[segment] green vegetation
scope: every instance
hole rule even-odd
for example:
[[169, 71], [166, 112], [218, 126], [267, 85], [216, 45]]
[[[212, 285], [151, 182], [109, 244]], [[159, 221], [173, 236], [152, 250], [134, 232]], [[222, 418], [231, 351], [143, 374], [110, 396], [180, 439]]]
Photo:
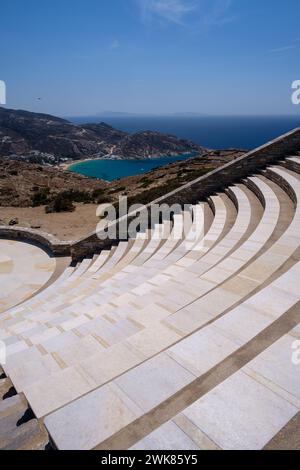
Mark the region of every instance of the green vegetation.
[[60, 195], [65, 199], [67, 199], [71, 201], [71, 202], [84, 203], [88, 203], [93, 202], [93, 198], [91, 194], [84, 191], [73, 190], [69, 191], [65, 191], [59, 194]]
[[[125, 190], [126, 186], [115, 188], [109, 191], [101, 188], [90, 191], [71, 190], [51, 193], [50, 188], [41, 188], [35, 186], [31, 188], [34, 193], [31, 197], [32, 207], [44, 205], [47, 213], [58, 212], [70, 212], [75, 210], [75, 203], [97, 203], [95, 204], [110, 203], [114, 200], [111, 195]], [[147, 204], [161, 197], [187, 183], [206, 174], [214, 169], [214, 166], [205, 166], [197, 169], [183, 168], [171, 179], [159, 186], [148, 189], [128, 198], [128, 205], [139, 204]], [[140, 188], [147, 188], [154, 183], [157, 178], [154, 179], [148, 176], [143, 177], [140, 181]], [[115, 206], [118, 213], [118, 204], [116, 201]]]
[[[35, 207], [48, 204], [50, 201], [50, 189], [48, 188], [41, 188], [43, 189], [38, 189], [32, 197], [32, 206]], [[33, 188], [34, 191], [37, 188]]]
[[[164, 184], [160, 185], [162, 186], [155, 187], [128, 198], [128, 205], [129, 207], [134, 204], [142, 204], [146, 205], [159, 198], [179, 188], [180, 186], [200, 177], [215, 169], [215, 166], [206, 166], [188, 173], [189, 174], [176, 176]], [[118, 205], [116, 205], [116, 209], [118, 213]]]
[[46, 213], [52, 213], [57, 212], [55, 213], [66, 212], [72, 212], [76, 209], [72, 202], [70, 192], [64, 192], [59, 194], [54, 198], [54, 199], [45, 209]]
[[149, 177], [145, 177], [141, 179], [141, 183], [140, 187], [143, 188], [149, 187], [153, 182], [154, 181], [148, 178]]
[[102, 189], [96, 189], [98, 190], [94, 190], [91, 195], [91, 202], [95, 203], [100, 204], [108, 202], [111, 202], [112, 199], [111, 196], [107, 195], [106, 191]]
[[35, 192], [31, 197], [31, 203], [33, 207], [45, 205], [46, 206], [46, 213], [59, 212], [67, 212], [74, 211], [75, 209], [74, 203], [82, 203], [86, 204], [91, 203], [95, 203], [100, 204], [106, 202], [111, 202], [111, 197], [107, 195], [103, 189], [98, 189], [91, 192], [75, 190], [65, 191], [58, 193], [51, 193], [50, 188], [44, 188], [40, 189], [36, 186], [31, 189]]

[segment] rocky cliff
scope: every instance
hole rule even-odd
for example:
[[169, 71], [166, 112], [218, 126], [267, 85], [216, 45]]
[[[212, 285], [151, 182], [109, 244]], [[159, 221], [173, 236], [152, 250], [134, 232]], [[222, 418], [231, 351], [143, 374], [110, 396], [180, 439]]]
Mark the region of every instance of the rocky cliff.
[[0, 108], [0, 155], [29, 162], [54, 165], [63, 161], [90, 158], [149, 158], [156, 156], [179, 154], [189, 152], [202, 153], [202, 147], [186, 140], [182, 140], [172, 136], [150, 131], [131, 134], [120, 131], [104, 123], [79, 125], [73, 124], [66, 120], [49, 115], [9, 109]]

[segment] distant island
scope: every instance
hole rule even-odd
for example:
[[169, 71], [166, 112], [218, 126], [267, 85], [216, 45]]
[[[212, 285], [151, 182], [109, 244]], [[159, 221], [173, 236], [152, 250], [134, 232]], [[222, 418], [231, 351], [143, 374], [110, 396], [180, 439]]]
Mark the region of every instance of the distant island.
[[95, 124], [76, 125], [68, 120], [49, 115], [36, 113], [20, 110], [12, 110], [0, 107], [0, 157], [5, 157], [30, 163], [35, 163], [54, 166], [59, 164], [88, 159], [145, 159], [178, 155], [197, 152], [200, 156], [206, 149], [188, 140], [180, 139], [174, 136], [151, 131], [145, 131], [132, 134], [118, 130], [103, 122]]

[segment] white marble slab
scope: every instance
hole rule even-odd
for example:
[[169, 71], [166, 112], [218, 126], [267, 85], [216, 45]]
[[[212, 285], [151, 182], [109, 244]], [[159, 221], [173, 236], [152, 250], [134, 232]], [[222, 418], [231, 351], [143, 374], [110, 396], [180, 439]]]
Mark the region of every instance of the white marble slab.
[[138, 406], [146, 412], [150, 410], [167, 398], [194, 380], [195, 376], [177, 363], [171, 358], [164, 354], [161, 354], [135, 368], [118, 378], [115, 382]]
[[263, 448], [276, 433], [298, 412], [297, 408], [242, 372], [238, 372], [225, 381], [184, 411], [183, 414], [196, 425], [211, 439], [223, 449], [228, 450], [258, 450]]
[[113, 384], [101, 388], [80, 399], [45, 418], [45, 424], [59, 450], [89, 450], [122, 428], [141, 415], [142, 411], [116, 386]]

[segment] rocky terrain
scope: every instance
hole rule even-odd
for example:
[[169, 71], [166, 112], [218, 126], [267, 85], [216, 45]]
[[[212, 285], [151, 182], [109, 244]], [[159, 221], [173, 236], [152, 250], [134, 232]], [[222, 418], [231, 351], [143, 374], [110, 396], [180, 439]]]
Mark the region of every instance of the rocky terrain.
[[[202, 175], [246, 153], [241, 150], [209, 151], [200, 157], [174, 163], [153, 170], [146, 174], [133, 176], [109, 183], [88, 178], [60, 169], [25, 163], [4, 158], [0, 158], [0, 225], [14, 225], [39, 229], [52, 234], [63, 240], [77, 239], [86, 235], [94, 230], [98, 221], [96, 214], [97, 204], [101, 202], [110, 202], [117, 205], [119, 196], [128, 196], [128, 205], [136, 203], [147, 203], [185, 183]], [[69, 201], [72, 195], [71, 210], [58, 212], [54, 211], [46, 212], [47, 207], [63, 198]]]
[[0, 156], [5, 156], [17, 160], [21, 160], [31, 163], [54, 165], [71, 160], [80, 160], [90, 158], [126, 158], [139, 159], [193, 152], [203, 153], [202, 147], [189, 141], [156, 132], [147, 131], [134, 134], [129, 134], [118, 130], [104, 123], [94, 124], [77, 125], [63, 119], [48, 115], [0, 108]]
[[14, 160], [6, 157], [0, 157], [0, 212], [2, 207], [28, 207], [42, 205], [43, 201], [42, 196], [46, 194], [50, 197], [66, 192], [78, 192], [89, 195], [93, 194], [110, 196], [109, 199], [117, 199], [119, 195], [135, 196], [147, 189], [163, 187], [166, 193], [168, 189], [167, 185], [178, 186], [238, 157], [246, 152], [234, 150], [210, 151], [199, 157], [173, 163], [166, 166], [154, 169], [147, 174], [128, 177], [108, 183], [103, 180], [89, 178], [70, 171], [65, 171], [61, 168], [46, 166]]
[[136, 133], [131, 135], [127, 135], [123, 138], [120, 141], [113, 150], [113, 154], [114, 154], [122, 158], [129, 158], [136, 159], [149, 158], [157, 156], [168, 156], [191, 152], [203, 154], [203, 148], [201, 148], [197, 145], [189, 141], [178, 139], [176, 136], [166, 135], [156, 132], [145, 131], [145, 132]]
[[14, 207], [29, 207], [35, 204], [38, 205], [39, 199], [43, 194], [54, 195], [58, 194], [64, 191], [83, 191], [89, 194], [103, 189], [107, 187], [107, 183], [101, 180], [91, 179], [73, 172], [66, 172], [61, 169], [18, 161], [7, 158], [0, 157], [0, 206], [5, 207], [9, 206]]

